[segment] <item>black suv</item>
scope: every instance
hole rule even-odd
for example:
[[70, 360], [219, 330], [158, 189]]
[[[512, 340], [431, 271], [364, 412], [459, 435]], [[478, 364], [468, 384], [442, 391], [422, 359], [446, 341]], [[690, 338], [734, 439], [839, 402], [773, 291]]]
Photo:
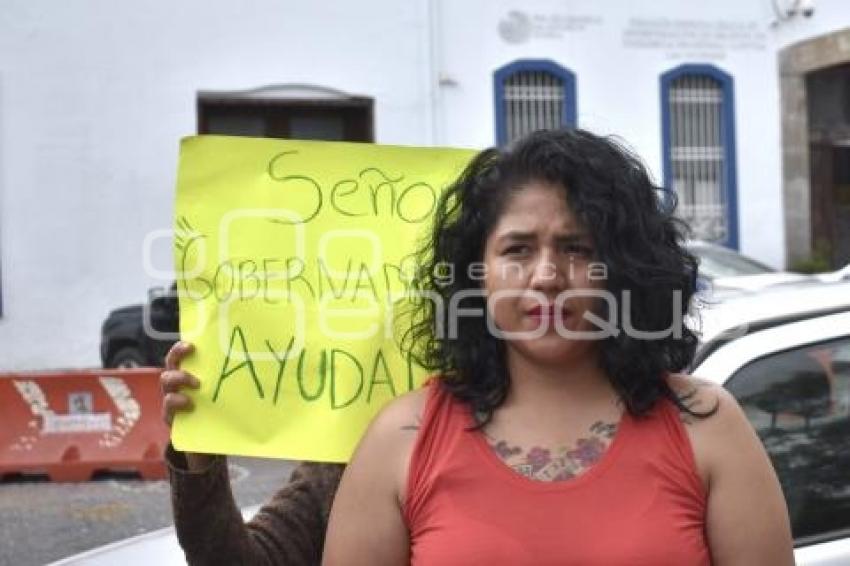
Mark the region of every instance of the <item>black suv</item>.
[[[104, 368], [123, 368], [152, 366], [161, 367], [164, 363], [165, 354], [178, 337], [179, 327], [179, 312], [176, 294], [176, 285], [172, 285], [170, 291], [163, 288], [149, 289], [147, 305], [131, 305], [112, 310], [102, 325], [100, 349], [101, 360]], [[168, 334], [165, 336], [156, 336], [159, 334]]]

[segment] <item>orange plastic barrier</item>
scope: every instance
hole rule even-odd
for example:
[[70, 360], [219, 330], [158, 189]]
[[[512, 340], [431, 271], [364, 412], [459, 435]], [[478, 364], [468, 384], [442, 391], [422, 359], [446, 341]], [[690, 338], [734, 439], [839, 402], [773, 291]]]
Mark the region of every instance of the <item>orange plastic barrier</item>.
[[158, 377], [160, 370], [155, 368], [137, 369], [64, 371], [60, 372], [28, 372], [0, 374], [0, 475], [15, 474], [46, 474], [54, 481], [86, 481], [97, 471], [137, 471], [144, 479], [160, 479], [167, 476], [162, 454], [169, 438], [169, 431], [161, 419], [161, 397]]

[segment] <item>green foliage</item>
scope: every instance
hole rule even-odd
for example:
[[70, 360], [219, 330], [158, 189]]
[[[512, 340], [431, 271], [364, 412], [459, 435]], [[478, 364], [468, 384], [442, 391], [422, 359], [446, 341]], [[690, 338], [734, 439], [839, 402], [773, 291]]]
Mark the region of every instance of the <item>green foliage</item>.
[[832, 270], [831, 257], [831, 246], [828, 241], [820, 239], [816, 242], [813, 250], [809, 257], [793, 262], [790, 267], [791, 271], [807, 274], [819, 273]]

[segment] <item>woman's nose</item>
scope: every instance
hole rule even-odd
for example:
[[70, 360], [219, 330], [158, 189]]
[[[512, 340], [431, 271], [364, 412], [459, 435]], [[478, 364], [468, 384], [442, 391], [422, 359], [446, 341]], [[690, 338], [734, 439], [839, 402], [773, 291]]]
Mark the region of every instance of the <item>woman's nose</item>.
[[534, 289], [542, 291], [557, 290], [561, 290], [566, 283], [561, 267], [557, 262], [552, 253], [542, 252], [537, 261], [532, 267], [530, 286]]

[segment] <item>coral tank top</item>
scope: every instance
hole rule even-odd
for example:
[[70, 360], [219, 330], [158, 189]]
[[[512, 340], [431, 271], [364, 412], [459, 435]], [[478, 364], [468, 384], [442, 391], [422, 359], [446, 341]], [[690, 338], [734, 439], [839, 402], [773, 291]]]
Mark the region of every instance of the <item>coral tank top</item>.
[[690, 443], [673, 402], [660, 400], [647, 417], [635, 418], [625, 412], [615, 437], [602, 458], [582, 474], [571, 480], [553, 482], [535, 481], [519, 475], [498, 458], [481, 432], [469, 430], [474, 421], [470, 410], [433, 380], [410, 463], [406, 498], [403, 511], [411, 540], [411, 564], [418, 566], [529, 565], [633, 566], [710, 565], [710, 557], [705, 534], [706, 495], [698, 475]]

